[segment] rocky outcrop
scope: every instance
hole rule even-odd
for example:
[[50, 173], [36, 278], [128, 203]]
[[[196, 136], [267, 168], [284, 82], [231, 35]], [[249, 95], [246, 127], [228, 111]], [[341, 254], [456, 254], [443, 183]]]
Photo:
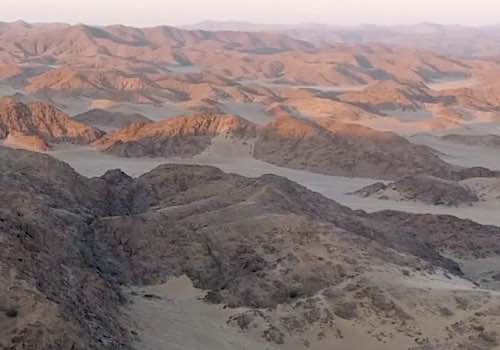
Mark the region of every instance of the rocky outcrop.
[[256, 126], [242, 118], [228, 115], [197, 115], [186, 117], [179, 117], [155, 123], [148, 124], [138, 123], [109, 135], [98, 141], [96, 145], [105, 152], [127, 157], [156, 156], [160, 157], [179, 156], [192, 156], [200, 153], [210, 145], [212, 138], [219, 136], [241, 139], [250, 139], [256, 136]]
[[489, 178], [500, 177], [500, 171], [491, 170], [487, 168], [481, 167], [473, 167], [469, 168], [464, 168], [456, 170], [452, 174], [451, 179], [455, 181], [460, 181], [473, 178]]
[[449, 181], [430, 176], [417, 176], [407, 177], [391, 184], [378, 183], [368, 186], [353, 193], [363, 197], [370, 197], [380, 199], [387, 199], [407, 201], [414, 201], [432, 205], [457, 206], [466, 205], [470, 205], [479, 201], [477, 194], [467, 187], [456, 181]]
[[367, 109], [373, 112], [382, 112], [385, 110], [398, 110], [415, 111], [421, 109], [425, 103], [431, 103], [435, 102], [435, 98], [425, 84], [408, 81], [404, 82], [400, 82], [396, 80], [386, 80], [374, 84], [361, 91], [349, 92], [343, 94], [339, 97], [342, 101], [351, 103]]
[[495, 177], [498, 173], [484, 168], [473, 168], [461, 169], [445, 162], [439, 158], [435, 151], [428, 147], [414, 144], [393, 133], [379, 131], [356, 124], [345, 123], [330, 119], [321, 119], [313, 121], [295, 117], [282, 109], [272, 122], [264, 126], [260, 126], [237, 116], [207, 114], [179, 117], [159, 122], [146, 124], [135, 124], [104, 137], [96, 143], [97, 147], [105, 152], [125, 157], [155, 156], [159, 157], [190, 156], [199, 154], [210, 146], [214, 137], [221, 136], [244, 142], [252, 139], [254, 146], [251, 155], [256, 158], [279, 166], [338, 176], [366, 177], [392, 180], [415, 175], [428, 175], [457, 181], [473, 177]]
[[93, 109], [75, 116], [74, 115], [73, 119], [83, 124], [97, 128], [104, 129], [119, 129], [127, 127], [131, 124], [138, 123], [152, 123], [152, 120], [140, 114], [129, 114], [99, 109]]
[[77, 144], [88, 144], [100, 138], [104, 133], [97, 129], [85, 125], [73, 120], [61, 111], [49, 104], [41, 102], [35, 102], [27, 104], [22, 103], [10, 98], [5, 98], [0, 100], [0, 139], [5, 138], [12, 133], [21, 133], [25, 135], [34, 136], [39, 138], [48, 143], [54, 143], [65, 142]]
[[[375, 263], [396, 265], [413, 270], [432, 270], [439, 266], [453, 274], [462, 274], [457, 264], [439, 253], [445, 250], [448, 256], [485, 257], [500, 255], [500, 229], [481, 225], [454, 217], [387, 212], [370, 214], [351, 210], [284, 178], [268, 175], [253, 179], [225, 173], [213, 167], [165, 165], [135, 179], [119, 171], [110, 171], [101, 178], [87, 179], [77, 174], [68, 166], [45, 155], [0, 148], [0, 238], [2, 245], [0, 256], [0, 310], [8, 310], [1, 316], [0, 346], [14, 349], [92, 348], [109, 349], [129, 349], [131, 336], [125, 327], [119, 309], [124, 301], [118, 285], [161, 283], [172, 276], [187, 274], [198, 288], [208, 290], [207, 301], [254, 308], [275, 308], [278, 304], [285, 305], [313, 296], [322, 290], [355, 280], [361, 283], [363, 272]], [[311, 299], [311, 307], [342, 318], [354, 316], [331, 294], [332, 305], [323, 309]], [[366, 304], [382, 317], [381, 306], [394, 308], [398, 306], [379, 293]], [[401, 310], [401, 322], [411, 320]], [[323, 322], [309, 317], [309, 322]], [[350, 290], [361, 291], [363, 286]]]
[[0, 239], [2, 246], [0, 253], [0, 310], [12, 310], [9, 317], [0, 311], [0, 349], [83, 349], [95, 348], [108, 349], [129, 348], [129, 333], [119, 324], [120, 313], [118, 307], [123, 301], [118, 285], [108, 276], [103, 275], [94, 263], [93, 253], [85, 241], [85, 234], [94, 217], [105, 213], [97, 194], [88, 181], [77, 174], [68, 166], [47, 156], [23, 151], [14, 151], [0, 146]]
[[405, 176], [417, 174], [427, 174], [449, 179], [453, 171], [453, 167], [440, 159], [430, 148], [413, 144], [393, 133], [382, 132], [355, 124], [340, 123], [335, 121], [323, 121], [313, 122], [288, 116], [282, 115], [262, 130], [255, 144], [254, 157], [281, 166], [298, 169], [304, 169], [314, 172], [340, 176], [368, 177], [384, 179], [397, 179]]
[[11, 132], [4, 141], [3, 144], [4, 146], [38, 152], [45, 152], [51, 149], [50, 147], [44, 140], [37, 136], [31, 135], [26, 135], [22, 133], [15, 132]]
[[167, 90], [160, 89], [155, 82], [141, 74], [133, 73], [116, 69], [99, 69], [91, 68], [83, 69], [80, 67], [70, 67], [64, 66], [46, 72], [31, 79], [24, 89], [27, 93], [44, 98], [61, 96], [74, 97], [86, 97], [140, 103], [157, 103], [161, 99], [171, 99], [175, 98], [175, 94]]

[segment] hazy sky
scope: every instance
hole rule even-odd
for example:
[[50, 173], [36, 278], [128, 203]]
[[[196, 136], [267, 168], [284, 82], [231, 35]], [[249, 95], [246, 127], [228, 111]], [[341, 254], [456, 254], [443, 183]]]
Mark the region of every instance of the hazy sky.
[[355, 24], [364, 23], [387, 24], [407, 24], [421, 22], [436, 22], [446, 24], [458, 24], [479, 25], [500, 23], [500, 0], [131, 0], [0, 0], [0, 21], [10, 21], [21, 19], [32, 22], [60, 22], [98, 24], [108, 24], [119, 23], [138, 26], [146, 26], [164, 24], [189, 24], [208, 19], [215, 20], [248, 21], [263, 23], [294, 23], [317, 22], [332, 24]]

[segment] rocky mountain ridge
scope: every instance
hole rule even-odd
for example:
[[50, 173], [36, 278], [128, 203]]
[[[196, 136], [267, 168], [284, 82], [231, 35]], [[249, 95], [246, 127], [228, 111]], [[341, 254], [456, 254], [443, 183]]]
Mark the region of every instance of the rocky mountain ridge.
[[[207, 301], [254, 308], [272, 308], [312, 297], [322, 289], [352, 280], [362, 284], [356, 277], [373, 262], [396, 265], [406, 269], [432, 271], [442, 269], [453, 275], [464, 275], [457, 264], [449, 256], [465, 258], [500, 256], [499, 229], [447, 216], [421, 215], [393, 212], [368, 213], [351, 210], [286, 179], [269, 175], [253, 179], [224, 173], [216, 168], [196, 166], [164, 165], [134, 180], [120, 171], [111, 171], [99, 178], [87, 179], [77, 174], [67, 165], [44, 155], [0, 147], [0, 191], [4, 199], [0, 204], [0, 239], [5, 243], [0, 255], [1, 276], [0, 308], [11, 310], [0, 317], [2, 346], [14, 349], [28, 348], [49, 349], [56, 347], [79, 349], [98, 347], [103, 349], [130, 348], [133, 336], [125, 325], [120, 309], [125, 301], [120, 293], [119, 285], [160, 283], [170, 277], [187, 274], [197, 287], [208, 290]], [[281, 322], [271, 325], [266, 334], [276, 334], [268, 340], [280, 342], [278, 335], [285, 331]], [[318, 304], [311, 304], [314, 310], [326, 313], [340, 301], [333, 296], [325, 310]], [[322, 253], [313, 249], [317, 244], [332, 248]], [[458, 338], [466, 344], [475, 344], [476, 335], [471, 334], [469, 340]], [[367, 307], [375, 311], [378, 304], [370, 302]], [[397, 300], [383, 299], [396, 308]], [[329, 324], [310, 319], [311, 324]], [[451, 233], [453, 240], [446, 239]]]
[[50, 104], [42, 102], [34, 102], [26, 104], [11, 98], [4, 98], [0, 100], [0, 139], [6, 138], [10, 133], [20, 133], [29, 136], [34, 136], [39, 138], [48, 143], [59, 143], [64, 142], [78, 144], [88, 144], [95, 141], [105, 134], [102, 131], [82, 124], [72, 119], [67, 115]]

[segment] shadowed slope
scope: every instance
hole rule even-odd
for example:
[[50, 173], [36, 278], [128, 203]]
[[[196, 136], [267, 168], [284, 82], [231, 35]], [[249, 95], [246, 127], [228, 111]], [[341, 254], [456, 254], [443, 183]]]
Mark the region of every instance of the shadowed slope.
[[[386, 264], [429, 271], [441, 267], [454, 274], [461, 274], [457, 264], [441, 255], [441, 250], [453, 256], [495, 256], [500, 254], [500, 230], [452, 217], [385, 212], [372, 214], [351, 210], [284, 178], [268, 175], [253, 179], [224, 173], [214, 167], [164, 165], [134, 180], [120, 171], [111, 171], [100, 178], [88, 179], [78, 175], [67, 165], [44, 155], [0, 148], [0, 191], [3, 199], [0, 203], [0, 238], [4, 244], [0, 254], [0, 297], [1, 307], [16, 310], [16, 326], [1, 315], [0, 345], [44, 349], [63, 347], [76, 349], [97, 348], [105, 349], [128, 348], [130, 337], [123, 327], [119, 308], [123, 301], [118, 288], [119, 284], [160, 283], [175, 275], [187, 274], [198, 287], [208, 290], [207, 300], [237, 306], [274, 308], [279, 304], [290, 305], [301, 298], [312, 296], [324, 289], [354, 280], [364, 283], [361, 277], [372, 264]], [[385, 318], [376, 298], [363, 306]], [[330, 306], [311, 305], [316, 312], [327, 313], [339, 301], [332, 297]], [[395, 322], [412, 322], [401, 309]], [[394, 308], [398, 308], [396, 299], [384, 299]], [[312, 318], [309, 324], [330, 324]]]

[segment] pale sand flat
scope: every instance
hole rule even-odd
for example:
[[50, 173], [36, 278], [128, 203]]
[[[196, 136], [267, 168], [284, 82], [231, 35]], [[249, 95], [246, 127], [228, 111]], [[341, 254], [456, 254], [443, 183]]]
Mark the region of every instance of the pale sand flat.
[[369, 212], [374, 212], [382, 210], [396, 210], [413, 213], [423, 213], [451, 215], [466, 219], [470, 219], [480, 223], [500, 226], [499, 206], [494, 203], [469, 207], [462, 207], [458, 208], [439, 206], [433, 206], [417, 203], [394, 200], [379, 200], [375, 198], [361, 198], [350, 194], [379, 180], [368, 178], [355, 178], [331, 176], [280, 167], [253, 158], [249, 155], [252, 147], [251, 142], [243, 144], [222, 138], [217, 138], [205, 152], [193, 158], [122, 158], [101, 153], [90, 147], [74, 146], [59, 146], [48, 153], [68, 163], [80, 173], [88, 177], [102, 176], [107, 170], [120, 169], [132, 176], [139, 176], [153, 169], [161, 164], [168, 163], [207, 165], [215, 166], [226, 172], [238, 174], [249, 177], [256, 177], [266, 174], [274, 174], [286, 177], [306, 187], [353, 209], [360, 209]]
[[426, 109], [422, 109], [420, 110], [414, 111], [399, 109], [393, 110], [382, 110], [381, 112], [386, 115], [397, 119], [402, 122], [414, 122], [427, 120], [433, 117], [433, 112]]
[[[225, 309], [220, 305], [211, 305], [202, 301], [205, 292], [194, 288], [188, 277], [182, 276], [178, 278], [173, 278], [163, 285], [133, 288], [127, 291], [132, 298], [132, 302], [127, 311], [137, 328], [141, 340], [136, 344], [140, 349], [147, 350], [256, 350], [275, 349], [272, 345], [267, 343], [261, 338], [244, 334], [226, 324], [227, 319], [242, 309]], [[145, 298], [143, 294], [152, 294], [154, 298]]]
[[[206, 293], [194, 288], [188, 277], [183, 276], [171, 279], [165, 284], [146, 287], [134, 287], [124, 291], [133, 299], [126, 311], [139, 335], [139, 340], [136, 345], [145, 350], [189, 350], [193, 349], [214, 350], [265, 350], [281, 349], [294, 350], [305, 349], [304, 340], [309, 343], [308, 349], [319, 350], [352, 350], [357, 349], [384, 350], [400, 350], [414, 347], [417, 334], [413, 335], [411, 330], [397, 332], [390, 322], [381, 323], [376, 314], [366, 314], [361, 319], [353, 320], [335, 319], [335, 331], [312, 325], [302, 334], [286, 337], [283, 345], [267, 343], [261, 338], [264, 322], [259, 320], [249, 329], [242, 331], [228, 324], [227, 320], [233, 315], [246, 310], [245, 308], [232, 309], [205, 303], [201, 299]], [[397, 266], [374, 266], [365, 276], [369, 283], [378, 286], [395, 298], [404, 309], [412, 310], [413, 320], [424, 336], [430, 339], [449, 339], [445, 329], [455, 324], [471, 318], [470, 312], [456, 307], [455, 296], [482, 303], [481, 310], [492, 310], [500, 305], [500, 293], [481, 289], [469, 281], [456, 277], [450, 277], [440, 270], [433, 274], [423, 273], [415, 273], [410, 276], [403, 276]], [[286, 316], [290, 309], [289, 305], [280, 305], [274, 310], [260, 310], [271, 319], [276, 320]], [[435, 313], [436, 305], [451, 310], [452, 314], [446, 317]], [[499, 321], [493, 317], [487, 327], [494, 329], [498, 326]], [[324, 339], [317, 339], [320, 332], [324, 334]], [[315, 296], [325, 301], [322, 294]], [[149, 299], [143, 296], [149, 294]]]
[[[435, 136], [427, 134], [419, 134], [408, 138], [412, 142], [418, 144], [426, 145], [440, 152], [442, 159], [452, 164], [465, 167], [482, 166], [494, 170], [500, 170], [500, 158], [498, 150], [486, 147], [478, 147], [459, 144], [443, 140]], [[495, 129], [491, 128], [492, 133], [494, 133]]]
[[16, 89], [10, 86], [2, 84], [0, 84], [0, 97], [11, 96], [17, 93], [22, 93], [22, 91]]
[[265, 106], [259, 103], [246, 103], [232, 102], [230, 103], [224, 103], [222, 107], [222, 111], [228, 114], [237, 115], [257, 124], [262, 125], [268, 124], [270, 122], [275, 118], [265, 111]]
[[243, 80], [239, 82], [247, 85], [251, 85], [253, 84], [276, 89], [282, 88], [301, 89], [311, 89], [320, 91], [325, 92], [335, 92], [340, 93], [354, 91], [361, 91], [368, 87], [368, 84], [356, 85], [340, 85], [336, 86], [330, 85], [314, 85], [294, 84], [290, 84], [280, 83], [273, 79], [256, 79], [252, 80]]
[[466, 78], [464, 79], [443, 79], [427, 84], [428, 87], [436, 91], [440, 91], [452, 89], [469, 88], [473, 87], [479, 84], [480, 82], [479, 80], [471, 78]]

